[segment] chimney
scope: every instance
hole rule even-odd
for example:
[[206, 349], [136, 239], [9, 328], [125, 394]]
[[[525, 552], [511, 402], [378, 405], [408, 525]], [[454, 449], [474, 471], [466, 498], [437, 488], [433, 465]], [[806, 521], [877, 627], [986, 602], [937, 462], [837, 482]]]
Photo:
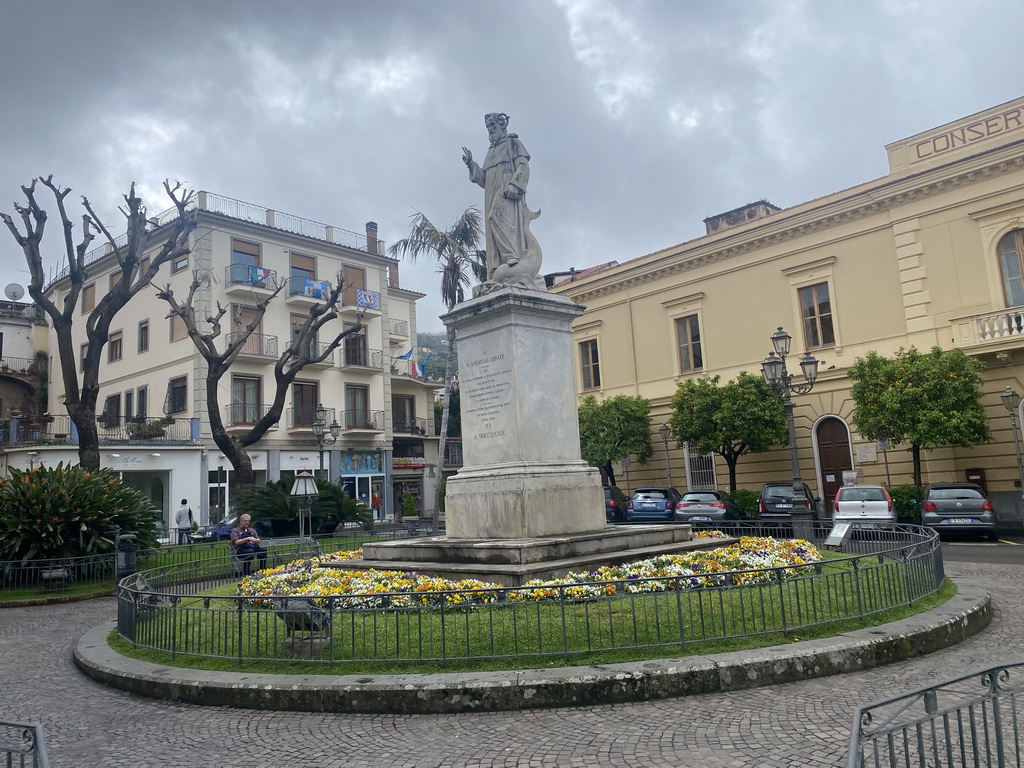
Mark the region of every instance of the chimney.
[[377, 238], [378, 230], [378, 226], [376, 222], [370, 221], [365, 224], [367, 243], [367, 253], [374, 255], [378, 255], [378, 242]]
[[389, 267], [388, 272], [388, 288], [400, 288], [399, 279], [399, 270], [397, 264]]

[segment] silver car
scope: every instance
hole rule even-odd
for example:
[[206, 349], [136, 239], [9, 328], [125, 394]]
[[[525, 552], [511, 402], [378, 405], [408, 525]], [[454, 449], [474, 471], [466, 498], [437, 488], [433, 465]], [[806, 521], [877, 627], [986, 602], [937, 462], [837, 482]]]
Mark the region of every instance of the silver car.
[[860, 485], [856, 486], [844, 486], [839, 489], [833, 503], [833, 523], [843, 522], [852, 523], [856, 529], [872, 529], [895, 523], [896, 519], [893, 500], [885, 487], [874, 485]]

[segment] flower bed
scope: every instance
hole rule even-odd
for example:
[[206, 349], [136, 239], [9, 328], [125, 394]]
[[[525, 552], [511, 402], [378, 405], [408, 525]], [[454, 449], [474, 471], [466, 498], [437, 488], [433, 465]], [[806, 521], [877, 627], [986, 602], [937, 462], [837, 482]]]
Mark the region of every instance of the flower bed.
[[[252, 605], [270, 606], [274, 598], [292, 596], [324, 597], [341, 596], [334, 606], [344, 608], [428, 605], [443, 599], [446, 605], [497, 602], [501, 591], [507, 601], [530, 601], [556, 599], [561, 595], [571, 599], [584, 599], [610, 595], [720, 586], [726, 583], [723, 573], [736, 571], [732, 583], [743, 584], [769, 580], [772, 574], [758, 569], [798, 566], [819, 561], [820, 555], [812, 544], [803, 540], [781, 540], [759, 537], [744, 537], [734, 544], [714, 550], [703, 550], [677, 555], [663, 555], [622, 565], [602, 567], [594, 571], [570, 574], [557, 579], [532, 580], [523, 588], [506, 591], [502, 585], [472, 580], [456, 581], [408, 572], [371, 570], [355, 571], [319, 567], [319, 563], [361, 558], [361, 551], [332, 553], [308, 566], [302, 559], [254, 574], [240, 581], [236, 594], [252, 598]], [[784, 576], [796, 576], [799, 569], [781, 571]], [[713, 538], [715, 532], [706, 532], [702, 538]]]

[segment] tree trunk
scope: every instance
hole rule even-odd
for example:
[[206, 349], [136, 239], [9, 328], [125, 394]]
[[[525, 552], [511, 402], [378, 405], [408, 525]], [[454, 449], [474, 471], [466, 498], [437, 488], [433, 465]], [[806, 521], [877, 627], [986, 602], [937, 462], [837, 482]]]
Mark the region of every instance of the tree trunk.
[[438, 445], [440, 474], [436, 490], [432, 531], [436, 536], [440, 531], [440, 519], [441, 497], [444, 486], [444, 456], [447, 440], [447, 433], [449, 420], [452, 370], [454, 364], [456, 341], [455, 330], [453, 326], [447, 327], [448, 351], [445, 372], [445, 383], [442, 404], [442, 413], [441, 426]]
[[738, 455], [726, 453], [722, 453], [721, 455], [726, 462], [729, 470], [729, 483], [730, 493], [734, 493], [737, 489], [736, 480], [736, 467], [738, 459]]
[[914, 444], [911, 449], [913, 460], [913, 481], [916, 486], [922, 486], [921, 453], [921, 449], [920, 445]]
[[616, 479], [614, 473], [612, 461], [608, 461], [603, 468], [603, 469], [607, 477], [608, 485], [612, 486], [616, 486]]

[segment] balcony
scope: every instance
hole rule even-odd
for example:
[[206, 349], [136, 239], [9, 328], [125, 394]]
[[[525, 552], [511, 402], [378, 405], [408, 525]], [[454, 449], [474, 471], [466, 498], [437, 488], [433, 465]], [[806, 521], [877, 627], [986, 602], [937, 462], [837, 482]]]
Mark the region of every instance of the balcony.
[[339, 309], [339, 314], [344, 317], [355, 317], [361, 314], [365, 316], [377, 316], [381, 315], [380, 293], [359, 288], [351, 287], [343, 290], [341, 305]]
[[409, 334], [409, 325], [408, 321], [393, 318], [389, 318], [389, 339], [392, 344], [399, 344], [408, 340]]
[[371, 373], [377, 373], [383, 371], [383, 354], [381, 350], [368, 349], [361, 344], [343, 344], [340, 364], [347, 370], [357, 371], [361, 370]]
[[433, 420], [397, 415], [393, 417], [393, 432], [395, 436], [408, 435], [424, 437], [427, 436], [433, 436]]
[[[224, 407], [224, 427], [229, 431], [247, 431], [270, 411], [272, 405], [266, 404], [244, 403], [239, 402], [230, 404]], [[270, 429], [276, 429], [276, 425]]]
[[[317, 407], [293, 408], [286, 409], [286, 421], [288, 429], [305, 429], [312, 430], [313, 424], [317, 417]], [[324, 420], [326, 424], [332, 423], [335, 419], [336, 412], [334, 408], [323, 408], [325, 413]]]
[[[264, 334], [252, 333], [244, 342], [239, 352], [238, 359], [257, 359], [264, 361], [279, 358], [278, 345], [278, 337]], [[225, 343], [230, 346], [239, 338], [245, 334], [234, 332], [225, 335]]]
[[[320, 368], [327, 369], [335, 366], [335, 350], [331, 350], [329, 354], [321, 361], [308, 363], [308, 368]], [[311, 361], [316, 359], [328, 349], [331, 345], [315, 342], [311, 342], [309, 352], [309, 357]]]
[[358, 409], [341, 411], [339, 420], [344, 433], [378, 433], [384, 431], [384, 411], [378, 411]]
[[949, 319], [952, 329], [953, 340], [956, 346], [971, 354], [986, 352], [997, 353], [1018, 348], [1024, 346], [1024, 307], [1017, 307], [958, 317]]
[[44, 357], [38, 358], [20, 358], [5, 356], [0, 357], [0, 373], [7, 375], [15, 375], [25, 377], [29, 377], [41, 373], [45, 373], [47, 359]]
[[[99, 439], [101, 444], [129, 442], [136, 443], [154, 443], [192, 441], [192, 418], [179, 419], [171, 418], [158, 419], [142, 418], [126, 419], [119, 416], [98, 415], [97, 420]], [[59, 433], [53, 433], [54, 437], [58, 434], [65, 435], [63, 430]], [[54, 424], [58, 423], [55, 419]]]
[[270, 295], [277, 286], [277, 275], [276, 271], [261, 267], [256, 267], [245, 264], [233, 264], [225, 267], [225, 291], [231, 295], [243, 295], [248, 296], [254, 294], [264, 296]]
[[323, 302], [328, 298], [331, 289], [329, 282], [294, 276], [289, 279], [285, 290], [286, 304], [297, 306], [308, 307]]

